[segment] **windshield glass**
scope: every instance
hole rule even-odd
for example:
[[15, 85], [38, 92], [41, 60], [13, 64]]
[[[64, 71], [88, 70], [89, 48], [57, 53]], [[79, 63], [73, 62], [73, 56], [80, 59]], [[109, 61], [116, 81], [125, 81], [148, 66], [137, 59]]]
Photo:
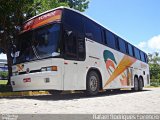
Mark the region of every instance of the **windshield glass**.
[[14, 64], [16, 63], [20, 63], [29, 61], [34, 60], [41, 59], [49, 57], [56, 56], [60, 55], [59, 43], [60, 35], [60, 25], [58, 24], [54, 24], [50, 25], [37, 29], [28, 32], [22, 33], [24, 34], [19, 35], [19, 38], [17, 42], [16, 48], [16, 52], [12, 52], [14, 53], [14, 61], [13, 59]]

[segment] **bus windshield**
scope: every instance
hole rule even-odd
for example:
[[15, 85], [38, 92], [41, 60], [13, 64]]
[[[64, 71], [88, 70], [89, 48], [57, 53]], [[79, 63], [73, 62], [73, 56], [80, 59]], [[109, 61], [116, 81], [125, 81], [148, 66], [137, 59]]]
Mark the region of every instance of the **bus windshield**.
[[36, 60], [50, 57], [59, 56], [60, 54], [59, 42], [60, 40], [60, 24], [51, 24], [53, 25], [48, 25], [34, 30], [23, 33], [19, 35], [18, 40], [16, 46], [16, 52], [12, 52], [14, 53], [14, 57], [13, 62], [14, 64], [18, 63], [27, 62], [34, 60]]

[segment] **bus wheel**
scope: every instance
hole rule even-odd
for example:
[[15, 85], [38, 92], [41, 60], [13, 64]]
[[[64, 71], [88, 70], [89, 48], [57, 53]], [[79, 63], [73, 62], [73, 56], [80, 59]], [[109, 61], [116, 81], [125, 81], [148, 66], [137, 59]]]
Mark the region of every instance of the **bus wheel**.
[[139, 77], [138, 88], [139, 91], [142, 91], [143, 89], [143, 81], [142, 77]]
[[134, 86], [133, 90], [136, 91], [138, 91], [139, 90], [138, 79], [136, 76], [134, 79]]
[[90, 71], [87, 76], [87, 81], [86, 86], [87, 90], [86, 91], [88, 95], [97, 95], [99, 91], [100, 85], [100, 79], [98, 74], [96, 74], [98, 73], [94, 71]]

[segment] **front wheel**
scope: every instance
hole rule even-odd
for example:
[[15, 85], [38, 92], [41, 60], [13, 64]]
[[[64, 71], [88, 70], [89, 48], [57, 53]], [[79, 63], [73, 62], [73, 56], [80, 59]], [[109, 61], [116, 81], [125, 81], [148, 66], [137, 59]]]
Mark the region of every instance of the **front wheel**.
[[87, 90], [86, 91], [88, 95], [97, 95], [99, 91], [100, 85], [100, 79], [98, 74], [96, 73], [98, 72], [92, 71], [88, 73], [87, 77], [86, 88]]

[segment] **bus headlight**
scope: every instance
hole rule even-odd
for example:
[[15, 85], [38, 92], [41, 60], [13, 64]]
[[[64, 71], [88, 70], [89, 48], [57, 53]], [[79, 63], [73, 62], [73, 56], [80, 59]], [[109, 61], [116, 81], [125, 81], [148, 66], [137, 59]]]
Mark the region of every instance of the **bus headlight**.
[[41, 72], [48, 71], [58, 71], [58, 70], [57, 66], [52, 66], [48, 67], [45, 67], [41, 68]]

